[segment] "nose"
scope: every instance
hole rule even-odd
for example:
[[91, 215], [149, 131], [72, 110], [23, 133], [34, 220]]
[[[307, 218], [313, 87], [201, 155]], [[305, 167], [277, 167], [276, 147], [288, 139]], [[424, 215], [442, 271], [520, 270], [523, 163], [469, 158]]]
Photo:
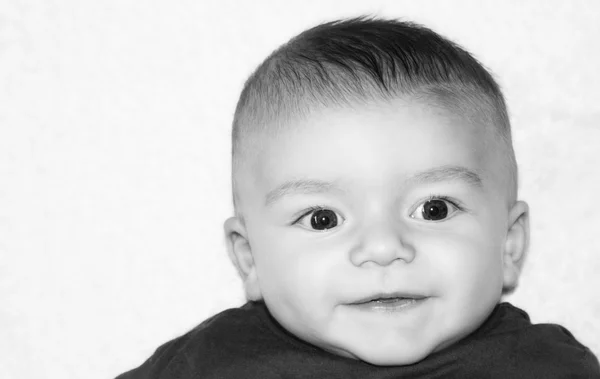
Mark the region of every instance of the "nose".
[[401, 260], [406, 263], [410, 263], [414, 260], [416, 253], [414, 246], [407, 241], [407, 231], [405, 227], [387, 220], [383, 220], [380, 222], [372, 222], [365, 227], [363, 227], [361, 232], [357, 233], [356, 245], [352, 249], [350, 253], [350, 259], [355, 266], [361, 266], [370, 262], [382, 266], [387, 266], [397, 260]]

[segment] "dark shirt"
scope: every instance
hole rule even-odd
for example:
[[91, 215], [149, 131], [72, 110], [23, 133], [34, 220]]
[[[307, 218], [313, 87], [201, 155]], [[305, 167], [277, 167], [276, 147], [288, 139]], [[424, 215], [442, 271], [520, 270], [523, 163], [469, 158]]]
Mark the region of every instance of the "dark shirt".
[[403, 366], [375, 366], [368, 363], [334, 355], [307, 343], [292, 335], [276, 322], [263, 302], [250, 302], [239, 308], [228, 309], [205, 321], [188, 333], [163, 345], [144, 363], [138, 368], [121, 375], [116, 379], [182, 379], [201, 378], [205, 379], [250, 378], [264, 379], [279, 378], [359, 378], [363, 379], [408, 378], [600, 378], [600, 367], [597, 359], [590, 350], [578, 342], [567, 329], [555, 324], [542, 324], [532, 325], [526, 312], [507, 303], [498, 304], [483, 325], [465, 339], [414, 364]]

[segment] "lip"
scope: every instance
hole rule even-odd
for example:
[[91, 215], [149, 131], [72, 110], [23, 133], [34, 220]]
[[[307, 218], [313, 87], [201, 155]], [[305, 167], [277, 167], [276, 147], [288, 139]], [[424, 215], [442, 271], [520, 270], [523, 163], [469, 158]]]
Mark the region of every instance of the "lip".
[[427, 298], [427, 296], [412, 294], [402, 292], [382, 293], [376, 293], [360, 299], [350, 304], [351, 305], [357, 305], [366, 304], [379, 299], [387, 299], [398, 298], [418, 300], [422, 300]]
[[410, 310], [414, 309], [425, 303], [430, 298], [426, 297], [422, 297], [420, 298], [405, 298], [388, 302], [384, 302], [374, 301], [355, 304], [351, 304], [350, 307], [363, 312], [385, 314], [391, 314], [395, 315], [402, 314], [413, 314]]

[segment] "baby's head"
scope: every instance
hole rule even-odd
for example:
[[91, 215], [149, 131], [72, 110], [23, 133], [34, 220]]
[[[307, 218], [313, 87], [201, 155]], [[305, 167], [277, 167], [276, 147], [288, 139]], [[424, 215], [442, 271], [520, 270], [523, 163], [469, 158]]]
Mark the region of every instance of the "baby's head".
[[276, 321], [297, 337], [334, 354], [379, 365], [402, 365], [414, 363], [460, 340], [480, 326], [500, 300], [502, 293], [515, 288], [529, 237], [527, 205], [517, 199], [517, 175], [508, 117], [501, 91], [489, 73], [467, 52], [426, 28], [409, 23], [361, 18], [324, 24], [304, 32], [270, 55], [247, 81], [237, 107], [233, 129], [233, 184], [236, 215], [225, 222], [229, 253], [243, 280], [248, 300], [263, 300]]

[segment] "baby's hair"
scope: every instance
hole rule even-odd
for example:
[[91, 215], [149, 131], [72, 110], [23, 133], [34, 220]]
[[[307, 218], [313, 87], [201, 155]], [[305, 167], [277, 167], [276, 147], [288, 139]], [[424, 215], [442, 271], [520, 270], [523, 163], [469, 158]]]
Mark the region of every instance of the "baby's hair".
[[285, 129], [291, 121], [300, 119], [319, 109], [338, 107], [349, 107], [375, 101], [409, 98], [420, 100], [442, 108], [490, 129], [501, 143], [506, 160], [505, 167], [508, 172], [509, 202], [515, 202], [517, 187], [517, 168], [511, 140], [511, 131], [506, 104], [499, 86], [488, 71], [464, 49], [429, 29], [415, 23], [364, 17], [328, 22], [306, 30], [273, 52], [246, 81], [235, 112], [232, 134], [232, 177], [234, 206], [239, 217], [236, 177], [242, 166], [261, 149], [259, 136], [272, 136]]

